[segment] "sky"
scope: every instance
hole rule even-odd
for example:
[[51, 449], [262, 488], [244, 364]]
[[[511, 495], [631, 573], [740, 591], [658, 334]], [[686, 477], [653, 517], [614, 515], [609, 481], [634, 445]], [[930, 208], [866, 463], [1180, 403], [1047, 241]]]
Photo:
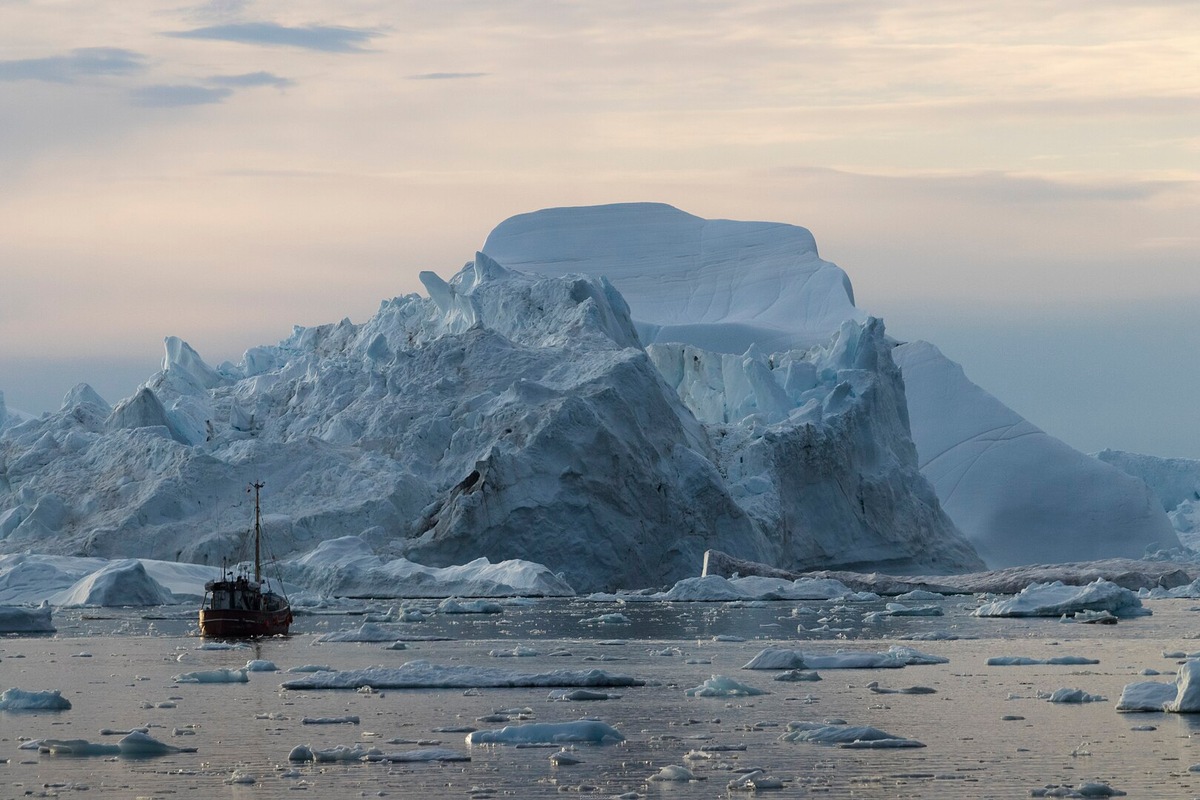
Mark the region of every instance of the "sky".
[[453, 274], [503, 218], [539, 208], [630, 201], [665, 202], [702, 217], [786, 222], [810, 228], [823, 256], [849, 272], [860, 308], [883, 318], [894, 337], [932, 340], [979, 384], [1051, 434], [1088, 453], [1107, 447], [1199, 459], [1200, 332], [1200, 5], [1191, 0], [1011, 0], [1003, 4], [920, 1], [462, 2], [219, 2], [178, 6], [134, 0], [113, 4], [0, 0], [0, 388], [9, 407], [35, 413], [56, 408], [69, 388], [84, 380], [115, 403], [158, 369], [166, 335], [181, 336], [212, 365], [289, 336], [292, 326], [367, 319], [384, 299], [420, 290], [419, 270]]

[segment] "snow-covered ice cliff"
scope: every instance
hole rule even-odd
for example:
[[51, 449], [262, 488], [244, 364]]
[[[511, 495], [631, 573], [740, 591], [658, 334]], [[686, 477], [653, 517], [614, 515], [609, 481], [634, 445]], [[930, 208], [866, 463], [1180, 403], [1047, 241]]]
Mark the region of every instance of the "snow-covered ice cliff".
[[1096, 458], [1146, 483], [1157, 497], [1168, 516], [1182, 544], [1194, 550], [1200, 549], [1200, 460], [1180, 458], [1167, 458], [1107, 449], [1096, 454]]
[[[663, 585], [698, 573], [707, 548], [786, 569], [876, 569], [936, 575], [984, 566], [951, 521], [917, 464], [929, 426], [909, 422], [942, 408], [919, 391], [922, 371], [902, 377], [881, 322], [856, 309], [846, 273], [819, 258], [811, 233], [797, 226], [704, 220], [656, 203], [623, 205], [522, 214], [498, 226], [474, 261], [448, 280], [423, 272], [427, 296], [394, 297], [369, 320], [300, 328], [278, 345], [251, 348], [238, 364], [209, 365], [181, 339], [168, 337], [162, 370], [113, 407], [84, 384], [69, 392], [59, 412], [23, 420], [6, 411], [0, 438], [0, 551], [175, 560], [214, 565], [235, 555], [249, 516], [244, 487], [254, 479], [267, 482], [266, 521], [277, 556], [301, 557], [327, 542], [357, 536], [353, 561], [368, 578], [341, 582], [355, 592], [437, 568], [488, 560], [543, 563], [578, 591]], [[1045, 560], [1042, 538], [1062, 544], [1063, 558], [1132, 554], [1149, 544], [1170, 545], [1173, 533], [1156, 531], [1154, 509], [1143, 528], [1129, 529], [1131, 502], [1113, 489], [1115, 468], [1087, 474], [1088, 492], [1042, 498], [1019, 514], [1046, 513], [1064, 532], [1005, 532], [989, 554], [1029, 552], [1029, 560]], [[1082, 475], [1073, 457], [1054, 461], [1037, 448], [991, 462], [977, 477], [1001, 487], [1051, 465], [1064, 485]], [[1009, 514], [1014, 496], [978, 493], [960, 525], [975, 542], [992, 542], [975, 524]], [[1085, 527], [1099, 544], [1080, 544]]]
[[799, 409], [720, 433], [698, 422], [643, 349], [623, 298], [603, 277], [542, 277], [512, 271], [481, 254], [449, 281], [423, 273], [428, 295], [387, 300], [369, 321], [298, 329], [280, 345], [253, 348], [240, 362], [211, 367], [183, 341], [168, 337], [163, 370], [113, 408], [86, 386], [71, 391], [59, 412], [9, 428], [0, 441], [0, 549], [118, 558], [129, 556], [217, 564], [234, 554], [248, 518], [245, 484], [258, 479], [268, 484], [266, 524], [278, 556], [304, 554], [338, 537], [359, 536], [381, 560], [406, 559], [436, 568], [475, 560], [523, 559], [547, 565], [578, 590], [659, 585], [698, 573], [706, 548], [793, 567], [888, 565], [940, 573], [978, 564], [921, 482], [902, 422], [898, 377], [891, 366], [879, 323], [850, 321], [825, 344], [779, 363], [779, 390], [803, 397]]
[[[517, 216], [500, 224], [488, 237], [483, 250], [513, 266], [547, 275], [581, 272], [607, 276], [624, 295], [640, 331], [652, 342], [675, 342], [735, 358], [704, 357], [705, 381], [676, 383], [689, 407], [705, 422], [733, 422], [754, 411], [787, 414], [796, 398], [760, 379], [763, 369], [730, 369], [752, 345], [751, 355], [764, 362], [775, 352], [809, 347], [828, 338], [846, 320], [863, 321], [844, 272], [819, 258], [810, 232], [791, 225], [701, 219], [659, 204], [622, 204], [587, 208], [550, 209]], [[1167, 518], [1140, 483], [1050, 437], [965, 378], [959, 366], [926, 343], [914, 343], [897, 349], [896, 360], [902, 371], [912, 434], [922, 466], [945, 510], [990, 566], [1131, 556], [1179, 544]], [[807, 374], [787, 378], [804, 385]]]

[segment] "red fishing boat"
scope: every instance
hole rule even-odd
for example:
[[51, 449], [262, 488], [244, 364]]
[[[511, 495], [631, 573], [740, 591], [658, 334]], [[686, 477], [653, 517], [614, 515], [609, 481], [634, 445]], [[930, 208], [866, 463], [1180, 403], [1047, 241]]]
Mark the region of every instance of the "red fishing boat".
[[257, 482], [251, 485], [255, 495], [254, 544], [254, 572], [252, 577], [244, 572], [236, 575], [231, 571], [225, 572], [222, 579], [205, 583], [205, 598], [199, 613], [199, 628], [202, 636], [221, 638], [245, 638], [280, 635], [286, 635], [293, 618], [286, 595], [272, 591], [262, 576], [261, 560], [262, 540], [259, 493], [264, 484]]

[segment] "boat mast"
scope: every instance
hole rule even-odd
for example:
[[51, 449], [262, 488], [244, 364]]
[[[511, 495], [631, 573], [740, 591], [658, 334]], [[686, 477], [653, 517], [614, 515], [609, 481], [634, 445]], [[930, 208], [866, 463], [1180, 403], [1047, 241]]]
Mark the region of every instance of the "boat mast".
[[261, 569], [260, 546], [261, 531], [260, 516], [259, 491], [265, 485], [260, 482], [254, 482], [252, 486], [255, 492], [255, 568], [254, 579], [256, 583], [261, 583]]

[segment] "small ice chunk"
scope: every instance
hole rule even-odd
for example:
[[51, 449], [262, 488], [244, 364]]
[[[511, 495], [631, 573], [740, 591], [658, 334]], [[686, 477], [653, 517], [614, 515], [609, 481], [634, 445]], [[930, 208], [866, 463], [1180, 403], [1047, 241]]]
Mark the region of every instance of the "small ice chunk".
[[650, 781], [671, 782], [688, 782], [696, 780], [695, 774], [690, 770], [683, 766], [679, 765], [669, 765], [661, 768], [658, 773], [650, 777]]
[[247, 683], [249, 680], [246, 668], [239, 669], [219, 668], [213, 670], [189, 672], [173, 676], [172, 680], [179, 683]]
[[488, 655], [492, 657], [502, 658], [513, 657], [535, 657], [541, 655], [538, 650], [526, 646], [518, 645], [511, 650], [495, 649], [489, 651]]
[[632, 620], [624, 614], [618, 613], [607, 613], [595, 617], [580, 619], [581, 624], [612, 625], [628, 625], [632, 624]]
[[481, 599], [462, 601], [454, 597], [443, 600], [436, 609], [441, 613], [448, 614], [498, 614], [503, 613], [503, 607], [498, 602]]
[[247, 661], [244, 669], [251, 672], [272, 672], [279, 671], [277, 667], [272, 661], [259, 659], [254, 659]]
[[722, 675], [714, 675], [709, 679], [705, 680], [703, 684], [686, 690], [686, 695], [692, 697], [731, 697], [752, 696], [766, 694], [766, 691], [744, 684]]
[[356, 725], [360, 724], [360, 717], [356, 715], [342, 715], [344, 716], [322, 717], [303, 717], [301, 723], [305, 725], [322, 725], [345, 724], [351, 724]]
[[1051, 694], [1049, 698], [1049, 702], [1054, 703], [1075, 704], [1079, 703], [1102, 702], [1107, 699], [1098, 695], [1093, 695], [1083, 690], [1076, 688], [1060, 688]]

